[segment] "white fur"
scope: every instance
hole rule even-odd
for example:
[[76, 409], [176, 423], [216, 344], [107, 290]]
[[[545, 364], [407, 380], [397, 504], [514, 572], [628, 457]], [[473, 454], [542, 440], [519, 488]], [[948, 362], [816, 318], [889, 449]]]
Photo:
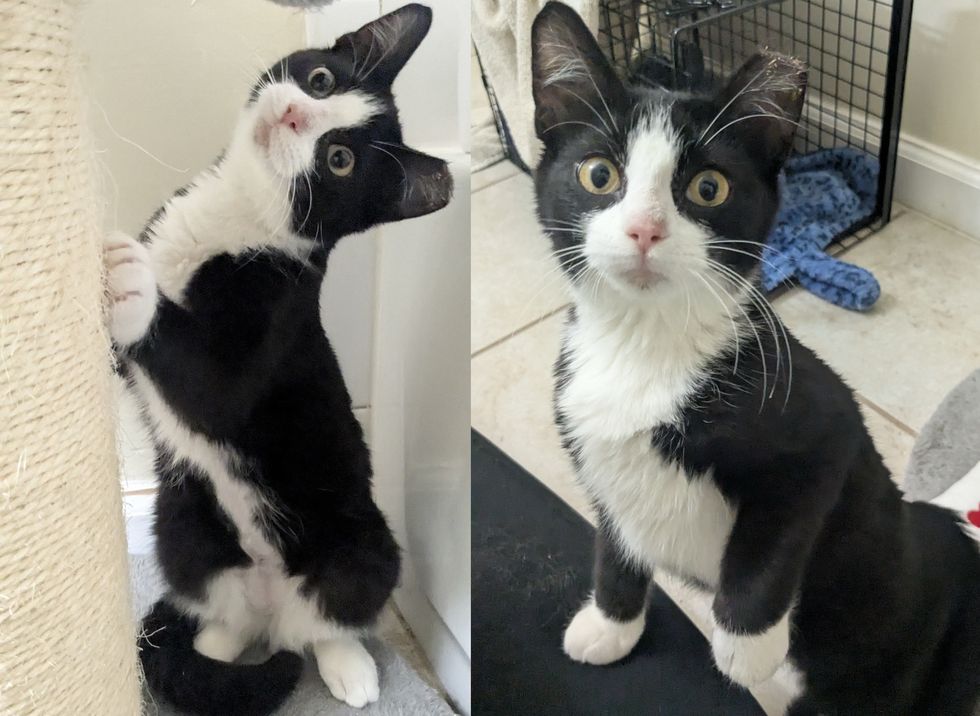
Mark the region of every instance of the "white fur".
[[[209, 479], [219, 505], [237, 528], [241, 547], [255, 563], [251, 566], [222, 571], [209, 582], [204, 600], [194, 600], [178, 595], [171, 596], [176, 605], [201, 620], [203, 626], [194, 645], [200, 653], [225, 661], [232, 661], [247, 644], [257, 640], [267, 640], [271, 649], [303, 652], [308, 646], [337, 640], [354, 641], [364, 632], [323, 618], [316, 604], [302, 593], [302, 577], [286, 575], [280, 552], [268, 540], [260, 526], [265, 521], [277, 519], [277, 508], [255, 489], [237, 477], [233, 470], [242, 460], [233, 451], [190, 430], [170, 409], [149, 377], [137, 365], [131, 365], [133, 379], [156, 437], [173, 452], [175, 462], [188, 462]], [[360, 691], [351, 687], [352, 705], [357, 706], [361, 699]], [[361, 673], [367, 668], [358, 656], [356, 673]], [[365, 693], [372, 693], [368, 682]]]
[[617, 621], [605, 616], [595, 603], [593, 598], [586, 602], [567, 627], [564, 636], [563, 647], [566, 654], [575, 661], [597, 665], [606, 665], [627, 656], [639, 640], [645, 628], [645, 614], [641, 613], [637, 618], [626, 622]]
[[[584, 224], [586, 240], [584, 250], [589, 266], [597, 270], [603, 281], [635, 301], [661, 302], [665, 294], [678, 291], [691, 284], [696, 284], [698, 291], [704, 292], [704, 285], [693, 275], [707, 273], [707, 254], [705, 242], [710, 236], [705, 228], [682, 215], [673, 202], [671, 188], [672, 177], [680, 151], [676, 137], [664, 114], [654, 114], [638, 124], [629, 136], [625, 172], [625, 193], [621, 201], [593, 214]], [[664, 223], [664, 239], [653, 246], [643, 256], [638, 252], [634, 241], [629, 238], [627, 228], [642, 216]]]
[[671, 308], [665, 305], [663, 313], [622, 301], [603, 291], [602, 298], [577, 303], [577, 322], [566, 327], [564, 341], [570, 356], [569, 380], [558, 395], [558, 406], [578, 447], [579, 477], [588, 491], [604, 507], [627, 554], [639, 563], [689, 577], [712, 587], [718, 585], [721, 561], [736, 514], [707, 475], [690, 476], [677, 463], [666, 460], [652, 444], [651, 431], [659, 425], [675, 423], [685, 399], [697, 388], [706, 359], [730, 341], [730, 323], [705, 301], [692, 303], [692, 320], [700, 327], [685, 334], [671, 324]]
[[[312, 170], [315, 146], [320, 137], [330, 131], [363, 125], [383, 110], [380, 102], [369, 94], [358, 90], [354, 90], [333, 94], [323, 99], [313, 99], [290, 81], [272, 84], [264, 89], [254, 104], [246, 109], [238, 126], [250, 131], [251, 136], [240, 137], [236, 131], [235, 141], [245, 140], [242, 150], [257, 148], [280, 177], [293, 178]], [[298, 133], [286, 126], [280, 125], [279, 121], [290, 105], [299, 108], [309, 121], [308, 125]]]
[[343, 638], [317, 642], [312, 646], [320, 675], [334, 696], [358, 709], [379, 699], [378, 673], [374, 660], [361, 643], [354, 639]]
[[[682, 408], [702, 383], [707, 362], [737, 343], [739, 295], [697, 277], [707, 275], [707, 230], [681, 215], [673, 201], [670, 185], [679, 150], [663, 116], [652, 116], [630, 136], [624, 200], [592, 215], [585, 223], [585, 251], [590, 269], [575, 282], [576, 321], [567, 324], [563, 340], [569, 361], [567, 382], [558, 389], [557, 405], [577, 452], [579, 479], [603, 509], [626, 555], [649, 569], [660, 568], [717, 590], [723, 558], [736, 513], [707, 474], [691, 476], [652, 445], [652, 429], [677, 424]], [[788, 632], [786, 619], [761, 636], [747, 637], [716, 631], [716, 655], [720, 668], [741, 684], [767, 677], [785, 660]], [[580, 657], [608, 626], [595, 608], [587, 605], [571, 623], [565, 639]], [[626, 229], [642, 213], [666, 225], [666, 238], [641, 256]], [[606, 646], [606, 657], [617, 650]], [[628, 639], [613, 642], [624, 647]]]
[[246, 636], [241, 632], [234, 630], [219, 622], [210, 622], [205, 625], [196, 636], [194, 642], [194, 648], [199, 653], [215, 660], [229, 663], [234, 661], [244, 650], [248, 644]]
[[[196, 177], [192, 191], [168, 201], [164, 215], [149, 231], [152, 264], [161, 292], [175, 302], [181, 303], [188, 283], [206, 261], [219, 254], [237, 255], [263, 249], [280, 251], [297, 258], [306, 258], [312, 249], [312, 241], [296, 236], [291, 230], [291, 183], [311, 170], [316, 142], [321, 135], [331, 130], [363, 125], [382, 110], [377, 100], [361, 91], [339, 93], [322, 100], [312, 99], [290, 81], [267, 86], [255, 101], [242, 111], [223, 161]], [[299, 133], [277, 123], [289, 104], [300, 106], [309, 119], [308, 125]]]
[[966, 513], [980, 509], [980, 462], [964, 476], [951, 486], [942, 494], [931, 501], [932, 503], [952, 510], [961, 515], [963, 522], [963, 531], [976, 542], [980, 550], [980, 529], [968, 521]]
[[746, 687], [754, 686], [772, 677], [786, 660], [789, 647], [789, 612], [775, 624], [761, 633], [749, 635], [733, 633], [716, 624], [713, 631], [711, 641], [713, 655], [718, 669], [736, 683]]
[[121, 346], [131, 345], [145, 336], [155, 315], [158, 296], [156, 283], [147, 249], [133, 238], [121, 232], [114, 232], [104, 239], [105, 260], [110, 306], [109, 330], [113, 340]]

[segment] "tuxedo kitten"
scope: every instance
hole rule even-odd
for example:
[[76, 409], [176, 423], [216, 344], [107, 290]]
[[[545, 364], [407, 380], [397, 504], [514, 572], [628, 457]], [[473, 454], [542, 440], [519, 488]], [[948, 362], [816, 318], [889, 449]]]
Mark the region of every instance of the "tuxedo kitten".
[[567, 626], [563, 647], [572, 659], [598, 665], [626, 657], [644, 630], [648, 587], [657, 568], [713, 593], [711, 648], [719, 670], [747, 687], [769, 679], [787, 659], [803, 685], [792, 713], [857, 714], [970, 714], [980, 692], [980, 553], [953, 513], [934, 505], [904, 502], [870, 439], [852, 393], [839, 377], [785, 329], [758, 289], [760, 253], [778, 207], [778, 178], [802, 110], [807, 75], [800, 61], [766, 52], [753, 57], [719, 90], [697, 95], [623, 85], [579, 17], [563, 4], [548, 3], [533, 25], [533, 84], [536, 130], [545, 148], [535, 179], [539, 216], [574, 293], [555, 373], [555, 412], [563, 443], [598, 515], [594, 594]]
[[[319, 297], [328, 254], [341, 238], [376, 225], [431, 213], [448, 204], [453, 183], [445, 162], [404, 147], [390, 85], [428, 31], [432, 12], [419, 5], [408, 5], [339, 39], [332, 49], [298, 51], [271, 68], [253, 90], [223, 156], [153, 216], [139, 242], [117, 234], [108, 240], [107, 259], [113, 301], [111, 330], [126, 373], [142, 402], [155, 442], [159, 483], [155, 521], [157, 555], [169, 591], [144, 621], [139, 647], [148, 684], [163, 698], [190, 714], [267, 714], [290, 693], [302, 670], [301, 654], [309, 648], [332, 695], [357, 708], [379, 698], [377, 667], [359, 640], [377, 618], [399, 577], [399, 549], [372, 496], [370, 458], [336, 359], [320, 324]], [[274, 655], [262, 665], [240, 665], [233, 662], [254, 642], [266, 643]]]

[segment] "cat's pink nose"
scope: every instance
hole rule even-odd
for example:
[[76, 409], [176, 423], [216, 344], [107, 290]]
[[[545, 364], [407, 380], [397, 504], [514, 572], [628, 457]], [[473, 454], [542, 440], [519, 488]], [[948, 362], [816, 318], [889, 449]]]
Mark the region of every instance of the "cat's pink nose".
[[306, 128], [308, 121], [306, 114], [294, 104], [289, 104], [278, 122], [282, 125], [288, 126], [294, 131], [298, 133]]
[[666, 238], [666, 228], [665, 221], [648, 216], [635, 219], [628, 225], [626, 232], [630, 239], [635, 242], [639, 251], [644, 254], [655, 244]]

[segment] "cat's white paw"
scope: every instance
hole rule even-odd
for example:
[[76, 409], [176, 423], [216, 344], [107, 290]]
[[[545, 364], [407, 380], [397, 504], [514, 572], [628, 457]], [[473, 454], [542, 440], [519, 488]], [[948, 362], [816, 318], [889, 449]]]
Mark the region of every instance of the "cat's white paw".
[[113, 340], [118, 344], [124, 346], [137, 342], [146, 335], [155, 314], [158, 296], [156, 282], [151, 265], [149, 253], [145, 246], [123, 232], [113, 232], [104, 240], [104, 258], [106, 266], [110, 306], [109, 328]]
[[597, 665], [609, 664], [626, 656], [638, 642], [645, 628], [645, 618], [644, 614], [629, 622], [620, 622], [606, 617], [591, 599], [578, 612], [567, 627], [564, 636], [563, 647], [566, 654], [575, 661]]
[[746, 687], [754, 686], [771, 678], [786, 659], [789, 647], [789, 617], [787, 613], [778, 623], [761, 633], [750, 635], [732, 633], [715, 624], [712, 636], [712, 650], [715, 662], [719, 670], [737, 684]]
[[313, 646], [320, 675], [334, 697], [356, 708], [360, 708], [379, 699], [379, 681], [377, 667], [372, 657], [360, 642], [350, 637], [319, 642]]
[[211, 623], [204, 626], [194, 639], [194, 648], [199, 654], [218, 661], [227, 662], [233, 662], [245, 649], [247, 642], [243, 635], [233, 631], [221, 624]]

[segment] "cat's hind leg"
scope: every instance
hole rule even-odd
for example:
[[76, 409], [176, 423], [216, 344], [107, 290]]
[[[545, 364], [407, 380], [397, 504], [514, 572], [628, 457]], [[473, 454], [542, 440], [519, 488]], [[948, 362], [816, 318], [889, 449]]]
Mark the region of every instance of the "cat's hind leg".
[[377, 667], [373, 659], [361, 642], [355, 636], [339, 636], [313, 643], [313, 649], [320, 675], [334, 697], [356, 708], [360, 708], [379, 699], [379, 680]]

